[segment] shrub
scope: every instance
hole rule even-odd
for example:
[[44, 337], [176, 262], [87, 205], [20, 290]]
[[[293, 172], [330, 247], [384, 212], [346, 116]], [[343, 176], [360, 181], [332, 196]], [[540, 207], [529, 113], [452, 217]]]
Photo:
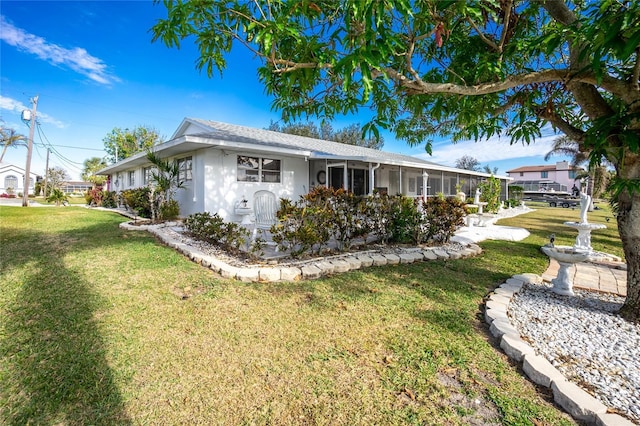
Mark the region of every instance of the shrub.
[[426, 227], [425, 241], [430, 241], [440, 243], [447, 243], [454, 234], [457, 229], [464, 224], [464, 217], [467, 213], [464, 203], [456, 198], [444, 198], [435, 197], [428, 199], [424, 205], [424, 220]]
[[117, 208], [118, 206], [118, 196], [116, 192], [114, 191], [103, 191], [102, 194], [102, 206], [106, 208]]
[[151, 218], [151, 204], [149, 195], [151, 191], [149, 187], [140, 187], [142, 188], [129, 189], [121, 192], [125, 205], [139, 216], [146, 218]]
[[194, 238], [204, 241], [222, 248], [231, 252], [239, 252], [242, 245], [246, 243], [249, 231], [238, 224], [234, 223], [226, 222], [216, 213], [212, 215], [208, 212], [191, 214], [183, 220], [185, 228]]
[[50, 194], [46, 199], [47, 202], [54, 202], [57, 206], [68, 201], [67, 197], [63, 191], [57, 188], [53, 188], [50, 193]]
[[85, 199], [88, 205], [98, 207], [103, 205], [103, 197], [104, 193], [102, 189], [97, 187], [89, 190], [85, 193]]
[[279, 208], [276, 214], [279, 222], [271, 228], [272, 240], [276, 242], [281, 249], [288, 249], [292, 257], [297, 257], [304, 253], [311, 252], [315, 249], [319, 251], [329, 240], [330, 236], [329, 230], [324, 219], [324, 214], [327, 210], [322, 208], [323, 203], [320, 196], [315, 201], [315, 205], [309, 206], [303, 197], [300, 201], [296, 202], [286, 199], [281, 199]]
[[174, 220], [179, 216], [180, 210], [178, 202], [175, 200], [170, 200], [162, 204], [160, 208], [160, 219], [167, 220]]
[[492, 176], [486, 180], [482, 182], [478, 185], [481, 191], [481, 200], [487, 203], [486, 207], [487, 211], [495, 213], [498, 212], [500, 205], [500, 192], [501, 194], [500, 180]]

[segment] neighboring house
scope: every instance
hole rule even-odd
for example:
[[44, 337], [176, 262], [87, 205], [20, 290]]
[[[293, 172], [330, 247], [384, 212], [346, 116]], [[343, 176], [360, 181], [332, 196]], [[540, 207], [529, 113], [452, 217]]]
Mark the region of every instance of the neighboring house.
[[566, 161], [558, 162], [554, 165], [526, 166], [507, 171], [508, 176], [514, 179], [509, 185], [515, 185], [522, 186], [525, 192], [570, 192], [576, 182], [578, 189], [580, 185], [576, 181], [576, 177], [583, 169], [578, 167], [572, 166]]
[[[23, 168], [4, 162], [0, 163], [0, 194], [8, 194], [11, 192], [15, 195], [24, 194], [24, 181], [25, 171]], [[34, 194], [34, 186], [38, 175], [34, 173], [30, 173], [30, 181], [28, 190], [28, 194]]]
[[[346, 188], [357, 195], [371, 194], [375, 190], [415, 197], [423, 195], [425, 185], [427, 197], [441, 193], [453, 196], [459, 183], [468, 196], [472, 196], [479, 182], [487, 178], [489, 174], [444, 166], [414, 157], [345, 144], [218, 122], [185, 118], [170, 140], [153, 148], [160, 157], [172, 159], [180, 166], [180, 178], [184, 183], [184, 189], [178, 190], [176, 197], [183, 216], [205, 211], [218, 214], [226, 220], [242, 220], [235, 212], [240, 200], [247, 199], [251, 205], [255, 192], [262, 190], [273, 192], [276, 197], [296, 200], [317, 185]], [[116, 191], [148, 185], [151, 174], [151, 165], [142, 152], [103, 169], [97, 173], [108, 176], [107, 190]], [[508, 177], [500, 177], [505, 199]]]
[[90, 182], [78, 181], [66, 181], [61, 184], [61, 190], [66, 194], [83, 194], [92, 189], [94, 185]]

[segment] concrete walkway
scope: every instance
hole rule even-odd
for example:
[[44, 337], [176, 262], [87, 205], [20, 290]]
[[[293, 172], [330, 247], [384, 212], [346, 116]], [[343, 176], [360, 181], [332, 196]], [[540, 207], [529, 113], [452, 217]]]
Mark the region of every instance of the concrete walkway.
[[[571, 277], [575, 288], [578, 288], [606, 293], [613, 293], [621, 296], [626, 297], [627, 293], [627, 275], [626, 264], [617, 262], [584, 262], [575, 264]], [[559, 263], [552, 258], [548, 268], [542, 275], [543, 280], [549, 282], [558, 275]]]

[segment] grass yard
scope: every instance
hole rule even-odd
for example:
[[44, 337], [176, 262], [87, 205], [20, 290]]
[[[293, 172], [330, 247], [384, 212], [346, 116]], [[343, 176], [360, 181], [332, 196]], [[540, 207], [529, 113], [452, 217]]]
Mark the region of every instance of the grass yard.
[[[0, 424], [234, 424], [323, 425], [463, 424], [558, 425], [575, 423], [552, 404], [550, 395], [523, 378], [517, 367], [493, 346], [482, 317], [481, 306], [486, 293], [513, 274], [524, 272], [542, 273], [548, 261], [538, 249], [554, 231], [559, 243], [572, 244], [575, 234], [560, 223], [577, 218], [580, 212], [546, 208], [503, 223], [530, 228], [532, 236], [521, 242], [485, 242], [483, 256], [457, 261], [440, 261], [366, 269], [314, 281], [267, 284], [226, 281], [156, 242], [148, 233], [120, 230], [117, 225], [125, 219], [113, 213], [76, 208], [38, 208], [0, 207]], [[593, 232], [594, 249], [621, 253], [613, 219], [606, 230]], [[594, 223], [604, 218], [593, 214]]]

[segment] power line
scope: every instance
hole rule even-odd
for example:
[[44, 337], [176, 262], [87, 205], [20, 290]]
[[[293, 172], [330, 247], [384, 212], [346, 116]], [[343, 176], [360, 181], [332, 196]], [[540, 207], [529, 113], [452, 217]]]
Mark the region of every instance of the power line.
[[[95, 151], [105, 152], [107, 151], [103, 149], [91, 148], [86, 148], [82, 147], [70, 146], [62, 145], [50, 144], [50, 146], [53, 146], [62, 148], [66, 148], [82, 150]], [[45, 144], [41, 144], [43, 143], [39, 144], [41, 145], [46, 148]]]

